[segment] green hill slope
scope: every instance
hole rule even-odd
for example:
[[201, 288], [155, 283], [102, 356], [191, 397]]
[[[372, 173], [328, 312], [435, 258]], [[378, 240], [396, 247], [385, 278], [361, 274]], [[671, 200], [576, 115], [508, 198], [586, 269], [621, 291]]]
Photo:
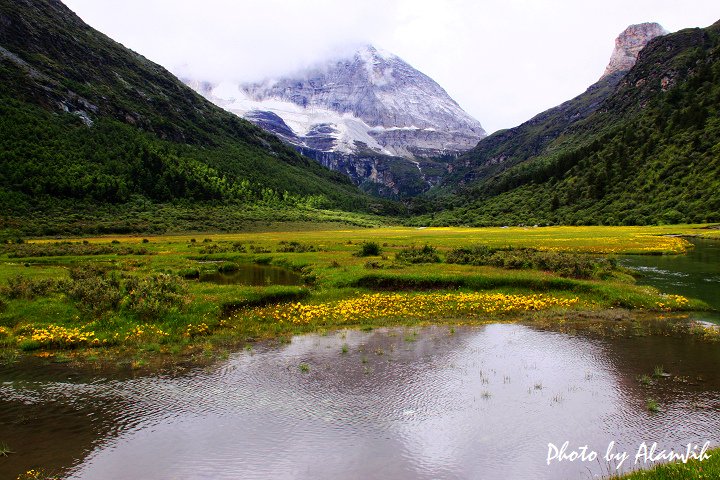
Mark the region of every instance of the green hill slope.
[[592, 114], [570, 125], [557, 135], [544, 138], [542, 131], [515, 137], [483, 146], [468, 154], [470, 158], [487, 150], [508, 148], [515, 156], [510, 157], [512, 167], [502, 170], [487, 164], [473, 167], [461, 182], [455, 182], [454, 197], [439, 192], [439, 199], [449, 206], [448, 210], [422, 217], [421, 223], [483, 225], [514, 224], [639, 224], [720, 221], [720, 30], [720, 22], [705, 29], [689, 29], [655, 39], [641, 52], [637, 63]]
[[129, 50], [88, 26], [58, 0], [0, 0], [0, 183], [1, 222], [17, 226], [20, 219], [73, 210], [94, 209], [101, 205], [143, 205], [171, 202], [232, 202], [238, 205], [263, 205], [282, 210], [291, 207], [320, 207], [353, 210], [381, 210], [385, 205], [359, 192], [346, 177], [330, 171], [283, 145], [277, 138], [207, 102], [158, 65]]

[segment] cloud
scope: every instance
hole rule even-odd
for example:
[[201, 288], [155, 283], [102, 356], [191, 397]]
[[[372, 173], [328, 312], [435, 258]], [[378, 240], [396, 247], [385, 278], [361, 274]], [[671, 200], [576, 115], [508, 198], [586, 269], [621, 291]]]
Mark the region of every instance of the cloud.
[[292, 72], [346, 52], [363, 43], [373, 43], [398, 55], [442, 85], [462, 107], [481, 121], [488, 132], [513, 126], [580, 93], [601, 76], [612, 50], [614, 38], [629, 24], [656, 20], [671, 31], [693, 26], [706, 26], [720, 19], [720, 5], [717, 1], [697, 0], [607, 0], [599, 4], [566, 0], [433, 0], [364, 0], [360, 2], [339, 2], [331, 0], [99, 0], [65, 0], [87, 23], [178, 74], [209, 80], [255, 81]]

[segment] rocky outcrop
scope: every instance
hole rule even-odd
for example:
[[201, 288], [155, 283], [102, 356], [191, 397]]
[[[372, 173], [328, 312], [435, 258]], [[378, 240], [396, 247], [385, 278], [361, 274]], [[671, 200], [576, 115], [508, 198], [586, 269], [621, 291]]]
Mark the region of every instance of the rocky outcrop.
[[654, 38], [665, 35], [669, 32], [657, 23], [643, 23], [641, 24], [631, 25], [618, 36], [615, 41], [615, 46], [610, 61], [605, 70], [603, 78], [616, 72], [625, 72], [631, 69], [636, 63], [639, 52]]

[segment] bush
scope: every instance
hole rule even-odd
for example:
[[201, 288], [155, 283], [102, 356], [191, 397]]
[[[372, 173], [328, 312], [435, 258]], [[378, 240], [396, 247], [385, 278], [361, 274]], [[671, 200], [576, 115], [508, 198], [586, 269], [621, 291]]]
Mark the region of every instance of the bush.
[[233, 262], [224, 262], [218, 266], [218, 272], [223, 273], [229, 273], [234, 272], [239, 270], [239, 265]]
[[355, 255], [360, 257], [375, 256], [379, 256], [381, 253], [381, 249], [379, 244], [375, 242], [365, 242], [360, 245], [360, 249]]
[[282, 253], [297, 253], [314, 252], [318, 251], [318, 248], [312, 245], [308, 245], [304, 244], [294, 241], [287, 242], [285, 241], [281, 241], [277, 252]]
[[23, 299], [30, 300], [36, 297], [46, 296], [56, 290], [58, 283], [56, 280], [50, 279], [34, 280], [24, 276], [20, 275], [9, 278], [7, 286], [0, 288], [0, 293], [11, 299]]
[[436, 249], [428, 244], [420, 248], [414, 247], [404, 249], [397, 253], [395, 257], [397, 261], [414, 264], [421, 263], [438, 263], [441, 261]]
[[143, 278], [122, 275], [115, 271], [107, 271], [94, 265], [85, 267], [71, 270], [71, 279], [61, 283], [59, 287], [70, 299], [74, 300], [78, 309], [85, 314], [100, 317], [108, 313], [126, 310], [146, 320], [154, 320], [185, 304], [183, 295], [187, 287], [179, 276], [161, 274]]
[[534, 269], [553, 272], [561, 276], [581, 279], [600, 278], [608, 278], [617, 268], [616, 261], [579, 254], [540, 251], [530, 248], [491, 249], [485, 246], [462, 248], [455, 249], [448, 253], [446, 259], [447, 263], [464, 264], [479, 266], [491, 266], [508, 269]]
[[14, 245], [7, 245], [3, 247], [3, 252], [7, 254], [9, 258], [45, 257], [52, 256], [76, 256], [113, 254], [120, 255], [146, 255], [150, 254], [147, 249], [142, 247], [136, 248], [128, 246], [122, 247], [118, 247], [119, 242], [115, 240], [110, 245], [94, 244], [84, 241], [82, 243], [76, 242], [58, 242], [41, 244], [37, 243]]
[[106, 312], [117, 310], [123, 297], [121, 290], [121, 285], [119, 275], [115, 274], [108, 276], [89, 276], [84, 271], [81, 277], [72, 279], [64, 285], [65, 294], [76, 302], [76, 305], [81, 312], [91, 315], [99, 316]]
[[122, 301], [122, 306], [132, 311], [145, 320], [155, 320], [175, 309], [184, 305], [184, 293], [187, 287], [178, 277], [165, 274], [161, 274], [141, 279], [134, 277], [128, 278], [125, 285], [125, 295]]

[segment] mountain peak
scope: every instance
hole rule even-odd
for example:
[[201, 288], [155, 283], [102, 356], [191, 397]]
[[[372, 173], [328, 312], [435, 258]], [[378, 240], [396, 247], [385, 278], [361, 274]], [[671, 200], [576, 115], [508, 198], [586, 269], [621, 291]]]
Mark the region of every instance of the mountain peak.
[[670, 33], [659, 24], [652, 22], [644, 23], [631, 25], [618, 35], [615, 41], [615, 47], [611, 56], [610, 61], [601, 79], [616, 72], [630, 70], [634, 65], [637, 59], [639, 52], [654, 38]]
[[267, 126], [278, 124], [278, 118], [283, 121], [282, 133], [293, 132], [292, 142], [298, 146], [318, 148], [318, 137], [322, 136], [322, 151], [350, 153], [368, 149], [380, 154], [408, 157], [429, 157], [458, 153], [474, 147], [485, 134], [480, 123], [461, 108], [441, 86], [397, 56], [367, 43], [346, 55], [293, 74], [260, 82], [210, 86], [199, 82], [185, 81], [199, 92], [227, 110], [256, 122], [262, 117], [264, 127], [283, 134]]

